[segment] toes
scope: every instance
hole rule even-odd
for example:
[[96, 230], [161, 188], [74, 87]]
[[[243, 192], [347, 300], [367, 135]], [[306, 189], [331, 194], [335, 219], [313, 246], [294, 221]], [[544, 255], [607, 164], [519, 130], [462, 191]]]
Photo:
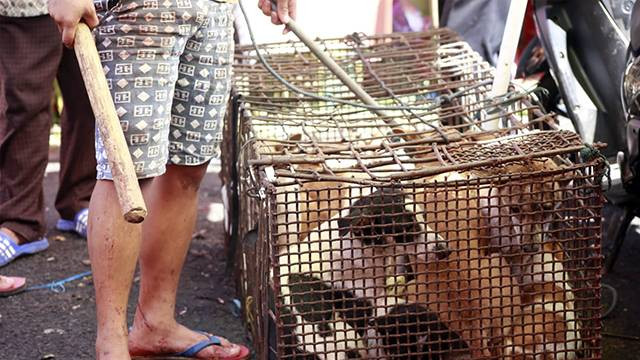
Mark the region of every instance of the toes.
[[[231, 342], [225, 338], [219, 336], [215, 336], [219, 340], [220, 342], [220, 346], [211, 346], [207, 348], [203, 349], [203, 352], [209, 353], [209, 356], [214, 356], [215, 358], [222, 357], [232, 357], [237, 355], [241, 352], [242, 348], [238, 345]], [[208, 333], [204, 334], [209, 338], [213, 337], [214, 335]]]
[[221, 341], [221, 346], [216, 347], [212, 347], [213, 351], [214, 351], [214, 355], [218, 356], [229, 357], [237, 355], [240, 353], [241, 349], [237, 344], [232, 343], [225, 339], [218, 337]]

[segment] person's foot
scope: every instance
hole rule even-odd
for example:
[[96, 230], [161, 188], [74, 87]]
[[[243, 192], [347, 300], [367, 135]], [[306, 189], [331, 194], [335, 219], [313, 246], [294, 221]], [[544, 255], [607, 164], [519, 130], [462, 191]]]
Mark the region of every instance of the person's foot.
[[26, 282], [26, 278], [22, 277], [4, 276], [0, 275], [0, 297], [4, 297], [16, 294], [24, 290]]
[[56, 225], [56, 229], [60, 231], [70, 232], [74, 232], [81, 237], [87, 239], [88, 223], [88, 215], [89, 209], [85, 208], [77, 212], [73, 220], [63, 219], [59, 219]]
[[0, 227], [0, 231], [9, 236], [13, 242], [14, 242], [18, 245], [20, 245], [26, 242], [26, 239], [20, 235], [13, 231], [7, 228], [3, 227], [1, 229]]
[[[145, 322], [141, 321], [139, 322], [134, 322], [129, 335], [129, 353], [133, 356], [172, 355], [181, 353], [199, 343], [211, 338], [211, 335], [194, 331], [187, 328], [175, 322], [171, 325], [159, 327], [150, 325]], [[243, 353], [248, 355], [247, 349], [242, 346], [230, 343], [229, 341], [221, 337], [217, 337], [220, 341], [220, 345], [207, 346], [197, 352], [193, 358], [200, 359], [214, 359], [218, 360], [231, 359], [242, 359]]]
[[100, 350], [96, 350], [96, 360], [131, 360], [131, 357], [127, 349], [120, 349], [119, 351], [113, 348], [106, 347], [104, 351]]
[[41, 238], [37, 240], [29, 242], [23, 242], [19, 236], [14, 232], [6, 228], [0, 228], [0, 267], [3, 267], [21, 256], [26, 255], [34, 254], [45, 250], [49, 247], [49, 243], [46, 237]]

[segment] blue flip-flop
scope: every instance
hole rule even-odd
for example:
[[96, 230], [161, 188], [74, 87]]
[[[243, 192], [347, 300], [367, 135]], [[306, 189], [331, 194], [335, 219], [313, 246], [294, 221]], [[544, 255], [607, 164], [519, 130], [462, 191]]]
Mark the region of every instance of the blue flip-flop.
[[2, 267], [19, 257], [25, 255], [34, 254], [45, 250], [50, 246], [46, 236], [39, 240], [20, 245], [14, 242], [12, 238], [7, 234], [1, 231], [0, 232], [0, 267]]
[[[178, 358], [196, 358], [198, 353], [202, 350], [208, 347], [213, 346], [222, 346], [221, 340], [216, 336], [210, 336], [209, 338], [201, 341], [195, 344], [184, 351], [171, 356]], [[240, 352], [236, 355], [231, 357], [219, 358], [221, 360], [242, 360], [247, 358], [250, 352], [245, 346], [236, 344], [236, 346], [240, 347]]]
[[[210, 336], [210, 337], [199, 342], [179, 353], [169, 355], [141, 356], [132, 356], [132, 359], [147, 359], [160, 358], [164, 360], [169, 360], [191, 358], [197, 358], [197, 354], [204, 349], [211, 346], [222, 346], [221, 340], [216, 336]], [[240, 347], [240, 351], [236, 355], [229, 357], [220, 357], [219, 360], [243, 360], [248, 358], [250, 351], [248, 348], [242, 345], [236, 344], [236, 346]]]
[[73, 231], [83, 238], [87, 238], [88, 219], [88, 215], [89, 209], [85, 208], [77, 212], [73, 220], [61, 219], [57, 220], [56, 229], [60, 231], [64, 231], [69, 232]]

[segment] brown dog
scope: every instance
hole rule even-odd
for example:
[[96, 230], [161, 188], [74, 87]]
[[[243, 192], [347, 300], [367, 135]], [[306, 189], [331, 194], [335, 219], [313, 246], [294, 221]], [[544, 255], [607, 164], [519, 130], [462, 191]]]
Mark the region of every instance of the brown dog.
[[[573, 294], [562, 262], [564, 257], [560, 246], [543, 238], [543, 226], [551, 220], [547, 218], [562, 199], [560, 188], [568, 183], [553, 179], [546, 181], [542, 178], [532, 183], [514, 181], [481, 185], [473, 183], [474, 175], [451, 173], [428, 180], [442, 183], [435, 188], [426, 186], [424, 193], [416, 193], [416, 201], [424, 205], [427, 224], [445, 238], [452, 253], [444, 272], [426, 269], [427, 275], [417, 277], [415, 286], [424, 288], [413, 295], [413, 300], [425, 302], [431, 308], [438, 306], [438, 312], [443, 321], [450, 321], [453, 329], [460, 332], [477, 356], [487, 356], [487, 350], [491, 355], [518, 359], [536, 359], [534, 354], [550, 354], [555, 351], [554, 359], [574, 359], [580, 346], [579, 326], [575, 318]], [[487, 301], [483, 303], [468, 290], [465, 294], [463, 285], [474, 281], [485, 285], [476, 289], [481, 299], [509, 299], [498, 304]], [[439, 282], [441, 287], [450, 288], [449, 293], [452, 298], [449, 305], [434, 305], [433, 302], [446, 302], [448, 298], [440, 298], [430, 293], [439, 288], [435, 284], [430, 288], [427, 284]], [[476, 321], [477, 313], [470, 312], [476, 305], [485, 320], [488, 308], [496, 311], [489, 311], [494, 322]], [[488, 267], [499, 268], [498, 272], [476, 270]], [[554, 167], [545, 161], [540, 163], [548, 169]], [[454, 184], [450, 181], [471, 180]], [[475, 338], [490, 339], [484, 343]], [[513, 168], [503, 171], [519, 171]]]

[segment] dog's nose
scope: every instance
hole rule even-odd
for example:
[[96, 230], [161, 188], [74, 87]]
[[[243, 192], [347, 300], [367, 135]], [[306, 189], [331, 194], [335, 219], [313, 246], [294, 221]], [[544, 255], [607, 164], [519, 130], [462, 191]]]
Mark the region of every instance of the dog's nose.
[[436, 244], [435, 251], [436, 258], [439, 260], [443, 260], [447, 258], [448, 258], [452, 251], [450, 250], [446, 244], [441, 242]]
[[523, 251], [526, 253], [535, 253], [539, 251], [540, 249], [540, 248], [539, 244], [533, 243], [529, 243], [531, 244], [524, 244], [523, 247]]

